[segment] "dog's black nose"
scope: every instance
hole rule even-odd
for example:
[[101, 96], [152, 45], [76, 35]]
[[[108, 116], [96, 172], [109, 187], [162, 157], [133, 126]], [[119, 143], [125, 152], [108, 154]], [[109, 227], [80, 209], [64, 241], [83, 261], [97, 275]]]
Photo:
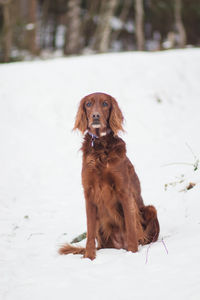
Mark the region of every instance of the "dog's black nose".
[[98, 120], [100, 117], [99, 113], [94, 113], [93, 115], [93, 119], [96, 120]]

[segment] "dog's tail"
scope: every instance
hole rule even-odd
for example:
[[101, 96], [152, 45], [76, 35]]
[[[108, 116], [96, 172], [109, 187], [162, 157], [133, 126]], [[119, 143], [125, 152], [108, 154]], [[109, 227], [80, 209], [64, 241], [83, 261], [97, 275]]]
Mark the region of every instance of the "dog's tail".
[[149, 243], [157, 241], [159, 235], [160, 229], [160, 228], [157, 216], [157, 212], [154, 206], [150, 205], [148, 206], [146, 206], [142, 207], [141, 211], [142, 213], [144, 224], [144, 228], [145, 234]]
[[73, 246], [69, 244], [66, 244], [62, 246], [61, 247], [58, 251], [58, 253], [62, 255], [73, 254], [83, 254], [84, 256], [86, 249], [83, 247]]

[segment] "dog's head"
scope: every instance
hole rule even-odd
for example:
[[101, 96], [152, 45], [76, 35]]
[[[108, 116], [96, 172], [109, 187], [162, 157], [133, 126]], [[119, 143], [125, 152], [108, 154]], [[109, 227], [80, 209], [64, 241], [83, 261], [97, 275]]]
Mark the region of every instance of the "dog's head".
[[123, 116], [121, 111], [115, 99], [109, 95], [104, 93], [95, 93], [88, 95], [83, 98], [80, 103], [75, 122], [74, 129], [79, 129], [83, 133], [88, 130], [95, 135], [102, 136], [107, 133], [109, 128], [115, 134], [113, 135], [117, 135], [118, 131], [123, 131], [122, 122], [123, 124]]

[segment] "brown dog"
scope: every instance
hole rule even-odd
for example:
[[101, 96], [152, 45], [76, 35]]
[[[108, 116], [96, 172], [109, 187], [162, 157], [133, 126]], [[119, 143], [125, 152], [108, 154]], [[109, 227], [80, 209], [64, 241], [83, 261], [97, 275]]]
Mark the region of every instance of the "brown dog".
[[152, 206], [145, 206], [141, 194], [140, 183], [133, 166], [126, 155], [126, 146], [124, 141], [116, 135], [122, 130], [123, 116], [115, 99], [109, 95], [102, 93], [94, 93], [85, 97], [81, 100], [76, 119], [74, 129], [78, 129], [84, 134], [87, 129], [82, 147], [83, 154], [82, 181], [86, 203], [87, 225], [87, 239], [86, 248], [72, 246], [68, 244], [61, 247], [59, 251], [60, 254], [84, 254], [84, 257], [94, 259], [96, 255], [95, 239], [99, 245], [97, 249], [106, 248], [124, 249], [137, 253], [139, 244], [147, 244], [157, 240], [159, 233], [159, 224], [156, 209]]

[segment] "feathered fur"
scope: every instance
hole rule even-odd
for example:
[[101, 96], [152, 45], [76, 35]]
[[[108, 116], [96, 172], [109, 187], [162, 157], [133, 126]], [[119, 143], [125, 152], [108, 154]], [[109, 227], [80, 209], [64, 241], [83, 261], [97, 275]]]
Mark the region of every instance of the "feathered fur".
[[117, 136], [118, 132], [123, 130], [123, 116], [115, 99], [107, 94], [99, 93], [95, 93], [85, 97], [81, 100], [76, 118], [74, 129], [78, 129], [83, 133], [88, 130], [84, 137], [82, 148], [83, 154], [82, 177], [82, 181], [86, 203], [87, 227], [87, 241], [86, 248], [76, 247], [69, 245], [64, 245], [59, 251], [60, 254], [83, 254], [86, 258], [94, 259], [96, 255], [96, 251], [95, 240], [98, 244], [98, 249], [105, 248], [122, 248], [134, 252], [138, 251], [138, 244], [143, 245], [157, 240], [159, 233], [159, 224], [155, 207], [151, 206], [145, 206], [141, 194], [140, 182], [132, 164], [126, 155], [126, 146], [124, 141]]

